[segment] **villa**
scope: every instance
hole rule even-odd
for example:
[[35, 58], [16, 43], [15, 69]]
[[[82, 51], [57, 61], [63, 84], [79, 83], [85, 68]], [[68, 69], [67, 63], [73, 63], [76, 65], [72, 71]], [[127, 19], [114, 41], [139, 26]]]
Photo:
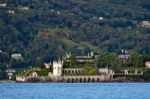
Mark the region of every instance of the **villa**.
[[1, 4], [0, 3], [0, 7], [6, 7], [7, 4], [5, 3]]
[[[70, 68], [71, 67], [65, 67], [64, 64], [66, 62], [71, 62], [71, 57], [72, 57], [71, 53], [66, 55], [63, 60], [55, 60], [51, 63], [44, 63], [45, 67], [43, 70], [38, 68], [32, 68], [26, 71], [23, 72], [25, 73], [20, 73], [20, 74], [16, 76], [16, 81], [21, 82], [36, 81], [40, 81], [44, 82], [48, 81], [53, 82], [94, 82], [111, 81], [113, 79], [113, 75], [120, 75], [120, 73], [115, 73], [112, 69], [105, 67], [107, 68], [96, 68], [98, 72], [98, 73], [90, 75], [86, 74], [85, 75], [84, 68], [85, 70], [84, 65], [85, 67], [87, 63], [94, 65], [97, 55], [94, 55], [92, 51], [91, 53], [88, 53], [88, 55], [80, 56], [76, 56], [76, 60], [79, 66]], [[123, 69], [121, 75], [143, 75], [143, 71], [141, 70], [135, 70]], [[44, 72], [44, 76], [40, 74]], [[149, 63], [146, 64], [149, 66]], [[126, 56], [125, 58], [127, 58]], [[51, 69], [53, 70], [50, 70]]]
[[23, 58], [21, 54], [17, 53], [13, 54], [12, 53], [11, 58], [18, 60]]
[[145, 67], [149, 68], [150, 70], [150, 61], [146, 61], [148, 62], [145, 62]]
[[13, 75], [16, 71], [17, 70], [11, 69], [7, 69], [6, 71], [7, 75], [10, 80], [12, 79]]
[[[82, 67], [78, 68], [65, 68], [64, 65], [64, 60], [56, 60], [58, 61], [54, 61], [51, 63], [44, 63], [45, 67], [45, 69], [50, 69], [50, 66], [52, 66], [52, 72], [49, 72], [45, 78], [49, 77], [48, 78], [52, 81], [57, 82], [61, 81], [62, 82], [94, 82], [107, 81], [111, 79], [113, 74], [114, 74], [113, 70], [106, 68], [98, 68], [99, 75], [84, 75], [83, 73], [83, 69]], [[41, 79], [40, 74], [39, 76], [35, 69], [31, 69], [27, 71], [31, 73], [27, 76], [21, 75], [17, 75], [16, 77], [16, 81], [18, 81], [23, 82], [28, 80], [29, 79], [33, 78], [37, 78]], [[95, 57], [95, 56], [92, 51], [90, 54], [89, 52], [87, 56], [77, 56], [77, 62], [81, 64], [86, 63], [94, 63]], [[64, 56], [65, 61], [70, 62], [71, 54], [66, 54], [65, 58]], [[23, 74], [25, 74], [24, 72]], [[43, 80], [43, 77], [42, 78]]]
[[150, 22], [148, 21], [142, 21], [141, 24], [142, 27], [150, 27]]

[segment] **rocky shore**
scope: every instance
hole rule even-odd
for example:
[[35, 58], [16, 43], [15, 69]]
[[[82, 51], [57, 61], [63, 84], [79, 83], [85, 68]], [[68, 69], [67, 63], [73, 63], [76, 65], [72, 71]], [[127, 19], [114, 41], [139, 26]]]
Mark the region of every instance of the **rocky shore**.
[[[89, 81], [91, 82], [75, 82], [77, 81], [73, 82], [69, 82], [65, 81], [62, 79], [60, 79], [54, 80], [49, 77], [31, 77], [27, 79], [25, 79], [27, 80], [23, 82], [26, 83], [47, 83], [54, 82], [69, 83], [100, 83], [104, 82], [109, 83], [115, 82], [116, 83], [128, 83], [132, 82], [130, 83], [134, 82], [132, 83], [137, 82], [146, 82], [148, 81], [144, 81], [143, 79], [136, 79], [125, 77], [118, 77], [113, 79], [107, 80], [96, 82], [95, 81], [93, 82]], [[15, 81], [18, 82], [20, 81]]]
[[109, 82], [146, 82], [142, 79], [136, 79], [125, 77], [118, 77], [113, 79]]

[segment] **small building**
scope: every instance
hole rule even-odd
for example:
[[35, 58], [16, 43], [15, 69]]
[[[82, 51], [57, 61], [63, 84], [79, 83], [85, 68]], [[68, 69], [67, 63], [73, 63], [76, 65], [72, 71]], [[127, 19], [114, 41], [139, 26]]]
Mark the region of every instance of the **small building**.
[[148, 21], [142, 21], [141, 24], [142, 27], [150, 27], [150, 22]]
[[16, 12], [13, 10], [8, 10], [8, 13], [13, 14]]
[[55, 10], [53, 9], [51, 9], [51, 12], [55, 12]]
[[1, 5], [0, 3], [0, 7], [6, 7], [8, 5], [6, 3], [2, 3]]
[[10, 78], [8, 79], [12, 79], [13, 75], [16, 71], [17, 70], [12, 69], [8, 69], [6, 70], [7, 76]]
[[99, 19], [99, 20], [103, 21], [101, 20], [104, 20], [104, 18], [100, 16]]
[[124, 50], [122, 50], [121, 55], [120, 53], [119, 58], [124, 59], [129, 59], [130, 55], [129, 56], [128, 51]]
[[44, 63], [46, 69], [49, 69], [51, 65], [50, 63]]
[[126, 55], [122, 54], [118, 56], [120, 57], [118, 58], [125, 59], [129, 59], [130, 55]]
[[19, 82], [25, 82], [26, 81], [26, 77], [24, 76], [16, 76], [16, 81]]
[[11, 57], [12, 58], [17, 60], [22, 59], [23, 59], [22, 55], [20, 54], [19, 54], [15, 53], [17, 54], [12, 54]]
[[20, 7], [17, 9], [24, 10], [29, 10], [29, 7]]
[[38, 77], [38, 76], [37, 72], [32, 72], [31, 76], [34, 77]]
[[146, 61], [148, 62], [145, 62], [145, 67], [149, 68], [150, 70], [150, 61]]
[[[82, 63], [90, 62], [94, 62], [95, 59], [94, 54], [95, 53], [91, 52], [86, 55], [82, 56], [76, 56], [77, 62]], [[68, 55], [67, 53], [65, 58], [67, 62], [70, 62], [71, 60], [71, 56], [72, 56], [70, 52]]]
[[105, 74], [105, 75], [109, 74], [113, 75], [114, 73], [115, 72], [111, 69], [105, 68], [100, 68], [98, 69], [99, 73]]
[[56, 11], [58, 15], [61, 13], [58, 9], [57, 11]]

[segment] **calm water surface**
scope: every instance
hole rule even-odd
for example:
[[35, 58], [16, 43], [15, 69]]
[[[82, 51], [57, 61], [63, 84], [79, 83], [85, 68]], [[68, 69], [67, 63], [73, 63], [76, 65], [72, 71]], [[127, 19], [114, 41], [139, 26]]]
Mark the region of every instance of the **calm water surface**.
[[0, 83], [0, 99], [150, 99], [150, 84], [148, 83]]

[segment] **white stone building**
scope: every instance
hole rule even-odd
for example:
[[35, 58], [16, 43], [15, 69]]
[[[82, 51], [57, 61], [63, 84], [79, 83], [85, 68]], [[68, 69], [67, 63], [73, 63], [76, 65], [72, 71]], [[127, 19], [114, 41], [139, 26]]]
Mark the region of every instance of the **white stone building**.
[[17, 70], [11, 69], [7, 69], [6, 72], [9, 79], [12, 79], [13, 75], [16, 71]]
[[100, 16], [99, 19], [100, 21], [104, 20], [104, 18]]
[[29, 10], [29, 7], [20, 7], [17, 9], [24, 10]]
[[19, 54], [15, 53], [17, 54], [13, 54], [12, 53], [11, 58], [18, 60], [18, 59], [22, 59], [23, 58], [21, 54]]
[[145, 62], [145, 67], [149, 68], [150, 70], [150, 61], [146, 61], [148, 62]]
[[26, 81], [26, 77], [24, 76], [16, 76], [16, 81], [21, 82], [25, 82]]
[[49, 69], [51, 65], [51, 63], [44, 63], [46, 69]]
[[13, 10], [8, 10], [8, 13], [13, 14], [16, 12]]
[[106, 75], [109, 74], [113, 75], [114, 73], [115, 72], [111, 69], [105, 68], [100, 68], [98, 69], [99, 73], [106, 74]]
[[34, 77], [38, 77], [38, 76], [37, 72], [32, 72], [31, 76]]
[[1, 4], [0, 3], [0, 7], [6, 7], [8, 5], [5, 3]]
[[62, 76], [63, 65], [63, 61], [54, 61], [53, 64], [53, 76], [57, 77]]
[[148, 21], [142, 21], [141, 24], [142, 27], [150, 27], [150, 22]]

